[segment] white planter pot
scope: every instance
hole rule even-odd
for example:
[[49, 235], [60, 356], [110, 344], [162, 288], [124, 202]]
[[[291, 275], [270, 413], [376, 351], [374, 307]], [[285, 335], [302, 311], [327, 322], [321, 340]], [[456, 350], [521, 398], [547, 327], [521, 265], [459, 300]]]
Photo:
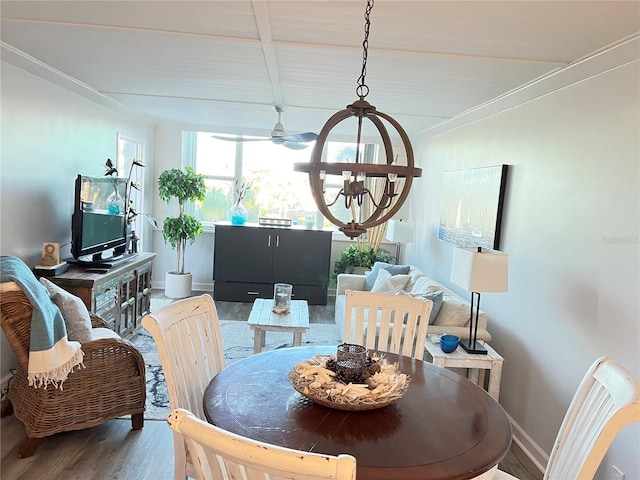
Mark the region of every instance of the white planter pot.
[[192, 282], [192, 273], [178, 274], [171, 272], [167, 272], [165, 279], [165, 296], [176, 299], [185, 298], [191, 296]]

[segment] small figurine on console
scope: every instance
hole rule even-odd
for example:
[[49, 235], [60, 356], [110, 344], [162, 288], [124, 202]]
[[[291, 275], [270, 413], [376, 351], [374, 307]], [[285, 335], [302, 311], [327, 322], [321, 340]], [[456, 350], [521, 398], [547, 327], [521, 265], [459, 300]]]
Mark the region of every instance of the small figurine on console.
[[138, 253], [138, 246], [139, 238], [136, 234], [135, 230], [131, 230], [129, 253], [133, 254], [134, 253]]

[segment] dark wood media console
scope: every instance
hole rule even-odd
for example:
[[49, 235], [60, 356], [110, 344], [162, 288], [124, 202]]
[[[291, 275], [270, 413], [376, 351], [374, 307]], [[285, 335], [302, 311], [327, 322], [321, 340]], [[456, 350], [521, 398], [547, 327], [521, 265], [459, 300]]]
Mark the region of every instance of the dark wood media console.
[[308, 304], [325, 305], [327, 301], [327, 289], [330, 275], [331, 231], [319, 230], [309, 230], [294, 227], [290, 228], [265, 227], [252, 225], [234, 226], [228, 224], [216, 224], [215, 229], [214, 258], [214, 300], [226, 301], [252, 302], [257, 298], [273, 298], [273, 284], [279, 282], [293, 284], [293, 300], [307, 300]]
[[104, 319], [110, 328], [123, 337], [129, 337], [139, 328], [141, 317], [150, 311], [152, 265], [156, 253], [138, 253], [108, 269], [101, 270], [97, 267], [84, 267], [80, 265], [72, 265], [66, 273], [46, 278], [66, 290], [82, 299], [89, 310]]

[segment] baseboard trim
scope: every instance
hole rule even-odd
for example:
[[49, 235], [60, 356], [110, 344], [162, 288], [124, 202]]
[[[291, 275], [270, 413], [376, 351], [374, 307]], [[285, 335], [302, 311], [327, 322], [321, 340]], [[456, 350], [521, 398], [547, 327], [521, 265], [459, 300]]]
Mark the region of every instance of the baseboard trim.
[[[213, 282], [203, 282], [199, 283], [192, 283], [192, 291], [196, 291], [211, 292], [213, 291]], [[163, 280], [161, 281], [152, 281], [152, 289], [156, 289], [163, 290], [165, 289], [165, 281]]]
[[523, 453], [531, 462], [533, 467], [539, 470], [541, 474], [543, 474], [549, 459], [548, 455], [519, 425], [514, 419], [507, 414], [507, 415], [512, 426], [513, 436], [513, 440]]

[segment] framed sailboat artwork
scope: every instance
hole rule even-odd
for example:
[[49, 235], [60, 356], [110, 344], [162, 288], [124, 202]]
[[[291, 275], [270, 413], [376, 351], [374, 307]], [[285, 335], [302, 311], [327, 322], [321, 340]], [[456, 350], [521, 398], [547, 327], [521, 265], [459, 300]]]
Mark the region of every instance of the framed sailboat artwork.
[[442, 190], [440, 224], [438, 238], [460, 247], [480, 247], [492, 250], [500, 250], [500, 238], [507, 177], [508, 165], [493, 166], [449, 171], [444, 172]]

